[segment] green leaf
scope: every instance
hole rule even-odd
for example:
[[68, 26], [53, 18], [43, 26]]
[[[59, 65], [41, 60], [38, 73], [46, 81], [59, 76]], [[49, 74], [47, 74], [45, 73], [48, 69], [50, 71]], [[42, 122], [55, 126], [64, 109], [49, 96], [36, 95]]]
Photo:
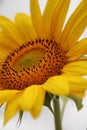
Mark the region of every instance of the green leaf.
[[82, 101], [81, 99], [72, 95], [67, 96], [72, 99], [75, 103], [78, 110], [81, 110], [83, 106]]
[[54, 113], [51, 106], [51, 102], [53, 97], [51, 94], [47, 93], [46, 92], [46, 96], [44, 106], [48, 107], [52, 113]]
[[23, 111], [20, 111], [19, 113], [19, 117], [17, 122], [18, 128], [21, 124], [23, 115]]

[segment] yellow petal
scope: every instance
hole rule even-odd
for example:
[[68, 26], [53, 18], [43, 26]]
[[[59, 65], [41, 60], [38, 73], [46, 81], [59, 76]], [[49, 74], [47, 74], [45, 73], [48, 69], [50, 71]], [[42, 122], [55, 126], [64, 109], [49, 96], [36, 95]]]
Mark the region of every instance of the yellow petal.
[[27, 88], [21, 92], [20, 92], [13, 97], [7, 104], [5, 111], [4, 125], [15, 115], [18, 111], [23, 110], [23, 111], [26, 110], [28, 111], [29, 110], [33, 107], [37, 99], [38, 93], [38, 86], [34, 85], [35, 86], [31, 86]]
[[19, 31], [19, 32], [23, 38], [26, 43], [28, 41], [36, 38], [36, 36], [32, 23], [31, 19], [27, 14], [21, 13], [17, 13], [19, 14], [16, 14], [15, 18], [15, 22], [17, 27]]
[[7, 56], [9, 53], [7, 50], [0, 48], [0, 70], [2, 67], [3, 62], [4, 64], [6, 57], [7, 59]]
[[19, 92], [16, 90], [0, 90], [0, 104], [2, 104], [8, 101], [17, 93]]
[[42, 26], [42, 18], [40, 8], [38, 2], [38, 0], [30, 0], [30, 8], [32, 21], [34, 27], [37, 35], [39, 37], [41, 37], [43, 33]]
[[69, 82], [70, 88], [71, 93], [72, 92], [77, 92], [75, 93], [79, 92], [77, 93], [85, 91], [87, 88], [87, 79], [84, 78], [80, 76], [73, 75], [63, 74], [64, 78], [67, 78], [65, 79]]
[[73, 62], [68, 64], [65, 66], [64, 67], [62, 70], [62, 72], [75, 75], [87, 75], [87, 61], [76, 61], [78, 62]]
[[2, 64], [5, 60], [6, 56], [7, 56], [5, 52], [4, 54], [2, 51], [2, 49], [0, 49], [0, 70], [2, 68]]
[[[5, 47], [5, 44], [2, 42], [4, 41], [0, 42], [0, 69], [2, 65], [2, 64], [5, 60], [8, 55], [12, 50], [13, 49], [9, 47], [11, 46], [6, 45]], [[0, 41], [5, 39], [1, 37], [1, 34], [0, 37], [1, 38]]]
[[31, 86], [25, 89], [22, 96], [20, 98], [19, 102], [18, 102], [21, 110], [28, 110], [32, 108], [35, 103], [37, 99], [39, 89], [37, 85], [32, 85], [34, 86]]
[[55, 39], [58, 41], [61, 34], [61, 33], [64, 23], [68, 9], [69, 8], [70, 0], [64, 0], [66, 1], [61, 0], [61, 2], [60, 0], [56, 7], [54, 13], [53, 11], [52, 25], [53, 28], [51, 32], [53, 33], [54, 36], [55, 34]]
[[3, 53], [3, 56], [7, 56], [9, 54], [9, 50], [5, 50], [4, 48], [0, 48], [0, 54], [1, 52], [0, 58], [3, 58], [1, 57], [2, 55]]
[[69, 85], [67, 81], [64, 77], [60, 76], [56, 76], [49, 78], [43, 85], [43, 89], [44, 89], [49, 92], [56, 95], [65, 95], [69, 94]]
[[45, 37], [50, 38], [51, 28], [51, 23], [53, 12], [54, 11], [56, 6], [59, 1], [60, 0], [48, 0], [43, 14], [43, 26], [45, 34]]
[[77, 96], [77, 97], [82, 99], [85, 95], [85, 91], [80, 92], [76, 92], [72, 91], [71, 94], [75, 96]]
[[68, 60], [76, 60], [76, 59], [81, 57], [86, 54], [87, 54], [87, 38], [84, 39], [76, 43], [77, 44], [73, 46], [67, 53]]
[[[83, 13], [85, 14], [81, 16], [83, 17], [79, 17], [81, 18], [81, 22], [78, 18], [78, 22], [75, 28], [73, 26], [73, 28], [68, 37], [66, 41], [66, 45], [67, 43], [68, 45], [68, 48], [72, 48], [75, 44], [76, 42], [80, 37], [84, 31], [87, 25], [87, 11]], [[70, 44], [68, 44], [68, 43], [69, 43]]]
[[30, 112], [31, 112], [32, 116], [35, 118], [37, 118], [40, 113], [42, 109], [42, 107], [44, 103], [45, 98], [45, 94], [46, 92], [40, 87], [42, 86], [38, 86], [38, 94], [36, 102]]
[[19, 33], [18, 33], [17, 29], [12, 21], [11, 21], [5, 17], [4, 16], [0, 16], [0, 26], [3, 31], [5, 36], [14, 41], [18, 43], [17, 44], [21, 42], [23, 42], [21, 38]]
[[79, 38], [83, 32], [85, 28], [87, 25], [87, 0], [82, 0], [82, 2], [80, 4], [71, 16], [65, 27], [65, 28], [60, 38], [59, 42], [62, 44], [63, 44], [64, 48], [67, 49], [71, 48]]
[[0, 32], [0, 48], [2, 48], [8, 51], [13, 51], [11, 50], [18, 47], [18, 45], [14, 43], [10, 40], [6, 38], [3, 34], [3, 32]]

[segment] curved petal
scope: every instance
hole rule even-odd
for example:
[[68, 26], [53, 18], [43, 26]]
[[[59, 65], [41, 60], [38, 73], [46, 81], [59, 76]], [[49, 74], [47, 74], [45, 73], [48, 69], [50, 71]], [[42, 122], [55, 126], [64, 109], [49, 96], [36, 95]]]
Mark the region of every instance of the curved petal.
[[[5, 50], [4, 48], [0, 48], [0, 55], [1, 53], [0, 58], [0, 62], [1, 60], [1, 59], [4, 60], [3, 58], [6, 58], [9, 53], [9, 50]], [[2, 57], [2, 56], [3, 56], [4, 57]]]
[[62, 72], [69, 74], [73, 75], [71, 74], [76, 75], [87, 75], [87, 61], [76, 61], [78, 62], [73, 62], [68, 64], [65, 66], [64, 67], [62, 70]]
[[5, 37], [3, 32], [0, 30], [0, 70], [2, 67], [2, 61], [3, 63], [9, 53], [14, 49], [18, 47], [17, 43], [16, 45], [15, 43], [16, 42], [14, 42], [8, 38]]
[[58, 41], [61, 34], [61, 33], [64, 23], [67, 13], [70, 3], [70, 0], [64, 0], [66, 1], [60, 0], [62, 1], [59, 1], [53, 13], [52, 20], [52, 26], [51, 24], [52, 28], [52, 32], [51, 30], [52, 34], [53, 36], [54, 34], [55, 39]]
[[26, 43], [28, 41], [36, 38], [36, 36], [32, 23], [31, 19], [27, 14], [21, 13], [17, 13], [19, 14], [16, 14], [15, 18], [15, 22], [20, 34], [23, 38]]
[[86, 54], [87, 54], [87, 38], [84, 39], [76, 43], [77, 44], [73, 46], [67, 53], [68, 60], [73, 61], [71, 60], [76, 60], [76, 59], [81, 57]]
[[8, 49], [0, 48], [0, 70], [2, 67], [3, 62], [4, 63], [7, 56], [9, 54], [9, 50]]
[[67, 74], [63, 74], [64, 78], [67, 78], [65, 79], [69, 82], [70, 86], [70, 92], [72, 95], [72, 91], [73, 92], [77, 93], [85, 91], [87, 88], [87, 79], [84, 78], [80, 76], [72, 75]]
[[19, 92], [20, 91], [14, 90], [0, 90], [0, 104], [2, 104], [10, 100], [13, 96]]
[[43, 25], [45, 36], [45, 37], [50, 38], [51, 27], [51, 23], [53, 12], [54, 11], [57, 4], [58, 2], [59, 4], [59, 0], [48, 0], [43, 14]]
[[87, 11], [83, 13], [85, 14], [81, 16], [83, 17], [79, 17], [81, 18], [81, 22], [79, 18], [78, 21], [78, 22], [75, 28], [73, 26], [73, 28], [69, 34], [67, 39], [66, 42], [67, 48], [69, 48], [69, 49], [73, 47], [74, 46], [76, 42], [80, 37], [84, 31], [87, 25]]
[[18, 44], [21, 42], [23, 42], [22, 38], [21, 38], [19, 33], [18, 33], [17, 29], [12, 21], [7, 18], [3, 16], [0, 16], [0, 27], [3, 31], [4, 36], [8, 38], [10, 40], [14, 41]]
[[39, 5], [38, 0], [30, 0], [30, 8], [32, 21], [34, 27], [37, 35], [37, 37], [42, 37], [43, 33], [42, 24], [42, 18], [40, 9]]
[[72, 91], [72, 93], [71, 91], [72, 95], [77, 96], [77, 97], [82, 99], [85, 95], [85, 91], [77, 92]]
[[24, 91], [20, 92], [17, 94], [7, 103], [5, 111], [4, 126], [18, 111], [23, 110], [27, 110], [27, 111], [33, 107], [37, 99], [38, 93], [38, 86], [34, 85], [35, 86], [31, 86], [25, 89]]
[[2, 64], [6, 58], [7, 57], [6, 53], [3, 52], [1, 48], [0, 51], [0, 70], [2, 68]]
[[82, 0], [82, 2], [80, 4], [71, 16], [67, 23], [61, 36], [59, 41], [63, 46], [65, 49], [68, 49], [72, 47], [79, 38], [87, 25], [87, 1], [86, 0]]
[[0, 48], [2, 48], [8, 51], [10, 51], [15, 48], [19, 46], [18, 45], [14, 43], [10, 40], [6, 38], [3, 34], [3, 32], [0, 32]]
[[43, 89], [44, 89], [49, 92], [56, 95], [65, 95], [69, 94], [69, 83], [67, 81], [64, 77], [64, 75], [62, 78], [62, 74], [61, 76], [55, 76], [48, 79], [43, 85]]
[[36, 102], [30, 112], [31, 112], [32, 116], [35, 118], [37, 118], [40, 113], [42, 109], [42, 107], [44, 103], [45, 98], [45, 94], [46, 92], [40, 87], [42, 86], [38, 86], [38, 94]]

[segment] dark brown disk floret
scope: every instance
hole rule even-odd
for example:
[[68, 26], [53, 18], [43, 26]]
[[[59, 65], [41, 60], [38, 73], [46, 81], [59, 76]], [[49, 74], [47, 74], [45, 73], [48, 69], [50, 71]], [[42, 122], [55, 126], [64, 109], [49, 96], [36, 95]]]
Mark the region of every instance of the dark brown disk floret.
[[[7, 58], [2, 67], [2, 69], [0, 73], [0, 85], [1, 89], [13, 89], [22, 90], [31, 85], [37, 84], [38, 85], [43, 84], [48, 78], [56, 75], [60, 75], [61, 73], [61, 71], [66, 62], [66, 58], [65, 53], [62, 49], [60, 45], [55, 41], [54, 40], [42, 39], [37, 39], [33, 41], [29, 41], [29, 42], [22, 45], [17, 48], [18, 49], [13, 50], [11, 54], [9, 54]], [[18, 70], [16, 64], [18, 63], [20, 58], [24, 56], [26, 54], [34, 50], [39, 50], [43, 52], [43, 54], [41, 58], [37, 60], [37, 62], [30, 67], [30, 65], [26, 67], [25, 66]]]

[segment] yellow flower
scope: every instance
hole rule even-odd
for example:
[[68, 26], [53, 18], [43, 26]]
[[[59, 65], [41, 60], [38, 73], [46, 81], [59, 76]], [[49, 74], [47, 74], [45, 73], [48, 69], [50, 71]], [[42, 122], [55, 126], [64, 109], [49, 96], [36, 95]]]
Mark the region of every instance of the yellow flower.
[[81, 98], [84, 96], [84, 93], [87, 88], [87, 80], [81, 76], [87, 75], [87, 63], [85, 54], [87, 54], [87, 38], [80, 40], [79, 39], [87, 25], [87, 0], [83, 0], [73, 13], [65, 26], [63, 30], [64, 23], [69, 6], [71, 0], [48, 0], [43, 14], [41, 14], [39, 6], [37, 0], [30, 0], [30, 4], [31, 16], [23, 13], [18, 13], [15, 17], [14, 23], [4, 16], [0, 16], [0, 74], [0, 105], [6, 102], [5, 117], [4, 124], [6, 124], [17, 112], [22, 111], [29, 111], [35, 119], [39, 114], [44, 103], [46, 91], [51, 93], [54, 95], [66, 95], [71, 94]]

